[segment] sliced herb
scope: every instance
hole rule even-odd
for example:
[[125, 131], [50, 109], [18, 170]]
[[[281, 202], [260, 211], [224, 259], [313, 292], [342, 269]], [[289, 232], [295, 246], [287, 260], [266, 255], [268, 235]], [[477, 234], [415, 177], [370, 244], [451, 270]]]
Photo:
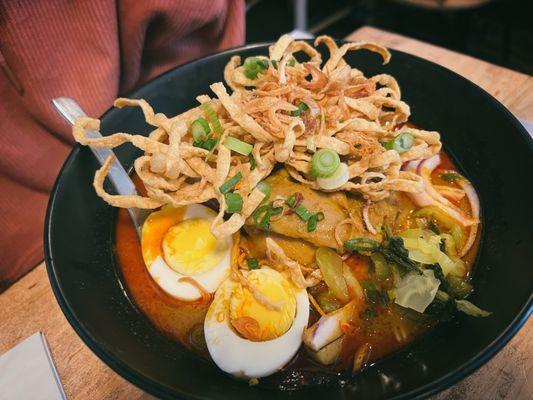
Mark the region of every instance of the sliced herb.
[[192, 143], [194, 147], [202, 148], [206, 150], [212, 150], [215, 146], [217, 142], [217, 139], [211, 137], [204, 140], [196, 140]]
[[324, 214], [323, 212], [319, 212], [311, 216], [307, 222], [307, 231], [310, 232], [314, 231], [316, 229], [317, 225], [318, 222], [324, 219]]
[[259, 267], [259, 263], [257, 259], [253, 258], [248, 258], [247, 261], [248, 268], [251, 270], [258, 269]]
[[220, 193], [225, 194], [229, 192], [242, 178], [242, 174], [239, 172], [236, 174], [219, 187], [219, 191], [220, 189]]
[[345, 241], [343, 245], [346, 250], [353, 251], [362, 252], [360, 251], [369, 252], [373, 252], [377, 251], [380, 247], [379, 243], [371, 239], [367, 238], [356, 238]]
[[254, 156], [251, 154], [248, 155], [248, 156], [250, 163], [250, 169], [252, 172], [255, 168], [255, 164], [256, 165]]
[[299, 116], [305, 112], [309, 110], [309, 108], [306, 104], [302, 102], [297, 105], [297, 109], [291, 112], [291, 115], [294, 116]]
[[257, 78], [258, 74], [267, 69], [268, 67], [268, 60], [257, 57], [249, 57], [245, 59], [243, 64], [244, 72], [245, 76], [249, 79], [254, 80]]
[[409, 258], [409, 251], [405, 248], [403, 240], [401, 237], [393, 236], [392, 232], [388, 226], [384, 226], [384, 229], [386, 238], [382, 243], [379, 250], [389, 264], [394, 264], [398, 265], [400, 272], [405, 273], [411, 271], [421, 273], [417, 263]]
[[254, 222], [257, 227], [265, 231], [270, 231], [270, 219], [272, 216], [279, 215], [283, 211], [283, 207], [273, 207], [272, 203], [261, 206], [254, 212], [253, 217]]
[[303, 195], [299, 192], [297, 192], [293, 194], [285, 201], [285, 204], [291, 208], [291, 209], [295, 207], [299, 204], [300, 204], [303, 199]]
[[293, 209], [294, 211], [302, 220], [307, 222], [312, 216], [312, 213], [306, 208], [302, 205], [301, 204], [297, 204]]
[[441, 174], [440, 178], [446, 181], [454, 182], [454, 181], [463, 179], [463, 177], [459, 174], [455, 172], [448, 172]]
[[237, 193], [234, 193], [230, 192], [223, 195], [225, 196], [226, 204], [226, 212], [229, 213], [238, 213], [242, 211], [243, 205], [243, 200], [241, 195]]
[[209, 153], [206, 155], [205, 160], [207, 162], [209, 161], [219, 143], [220, 139], [220, 137], [216, 137], [218, 138], [214, 139], [215, 141], [211, 148], [209, 149]]

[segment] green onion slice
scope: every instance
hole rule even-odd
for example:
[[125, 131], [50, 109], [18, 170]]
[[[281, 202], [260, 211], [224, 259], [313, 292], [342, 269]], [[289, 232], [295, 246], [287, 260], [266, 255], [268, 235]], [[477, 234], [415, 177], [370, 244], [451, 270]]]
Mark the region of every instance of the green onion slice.
[[229, 213], [238, 213], [242, 211], [243, 205], [243, 200], [240, 194], [236, 193], [232, 193], [230, 192], [225, 194], [226, 206], [226, 212]]
[[209, 152], [205, 158], [205, 162], [208, 162], [215, 150], [218, 146], [220, 140], [219, 136], [218, 138], [211, 138], [206, 141], [207, 142], [211, 140], [214, 140], [214, 142], [209, 142], [209, 147], [210, 145]]
[[296, 200], [296, 196], [297, 195], [293, 194], [285, 201], [285, 204], [292, 208], [295, 206]]
[[398, 153], [402, 153], [408, 150], [412, 147], [414, 142], [414, 138], [412, 134], [408, 132], [403, 132], [388, 142], [384, 143], [384, 147], [388, 150], [394, 150], [398, 152]]
[[228, 136], [224, 142], [223, 145], [229, 149], [238, 153], [242, 155], [247, 156], [252, 152], [253, 148], [252, 144], [247, 143], [236, 138], [231, 136]]
[[340, 159], [338, 154], [334, 151], [330, 149], [320, 149], [313, 155], [311, 163], [311, 169], [310, 173], [314, 176], [320, 178], [326, 178], [332, 176], [340, 165]]
[[263, 180], [264, 181], [260, 181], [256, 186], [256, 188], [265, 194], [265, 196], [263, 200], [263, 202], [268, 201], [269, 197], [270, 199], [271, 191], [271, 186], [267, 181]]
[[207, 121], [203, 118], [198, 118], [192, 122], [190, 129], [191, 129], [191, 133], [193, 137], [194, 141], [203, 141], [207, 139], [207, 135], [211, 132], [211, 130]]
[[293, 194], [285, 201], [285, 204], [291, 208], [291, 209], [295, 207], [299, 204], [300, 204], [303, 199], [303, 195], [299, 192], [297, 192]]
[[302, 205], [301, 204], [297, 204], [295, 208], [294, 206], [294, 211], [302, 220], [307, 222], [312, 216], [312, 213], [306, 208]]
[[254, 212], [253, 216], [254, 222], [258, 228], [266, 231], [270, 230], [270, 217], [280, 214], [284, 209], [281, 207], [272, 207], [272, 204], [271, 204], [261, 206]]
[[244, 73], [247, 78], [252, 80], [256, 79], [259, 73], [267, 69], [268, 69], [268, 62], [266, 59], [262, 59], [258, 57], [249, 57], [245, 59], [243, 66], [244, 68]]
[[223, 130], [217, 115], [211, 104], [208, 102], [201, 104], [201, 108], [206, 114], [207, 120], [208, 120], [212, 127], [214, 132], [218, 135], [222, 134]]
[[297, 110], [292, 111], [291, 114], [293, 116], [299, 116], [303, 113], [309, 110], [309, 108], [306, 104], [302, 102], [297, 105]]
[[354, 238], [356, 239], [351, 239], [344, 242], [344, 249], [351, 251], [360, 251], [373, 252], [379, 249], [380, 246], [378, 242], [368, 238]]
[[208, 138], [205, 140], [197, 140], [193, 142], [193, 146], [196, 147], [202, 148], [206, 150], [212, 150], [215, 146], [217, 142], [217, 139], [213, 138]]
[[255, 160], [254, 156], [250, 153], [248, 156], [250, 164], [250, 169], [252, 172], [255, 168]]
[[457, 180], [461, 180], [464, 179], [461, 175], [455, 172], [448, 172], [444, 173], [440, 176], [443, 180], [452, 182]]
[[265, 204], [260, 206], [254, 211], [253, 216], [254, 224], [258, 226], [260, 222], [260, 219], [259, 219], [265, 212], [271, 208], [272, 207], [268, 204]]
[[310, 232], [314, 231], [316, 229], [317, 225], [318, 222], [324, 219], [324, 214], [323, 212], [319, 212], [311, 216], [307, 222], [307, 231]]
[[251, 270], [258, 269], [259, 269], [259, 262], [254, 258], [248, 258], [247, 261], [248, 268]]
[[239, 172], [236, 174], [228, 180], [223, 184], [221, 185], [219, 189], [222, 194], [225, 194], [229, 192], [237, 183], [241, 178], [242, 180], [242, 174]]

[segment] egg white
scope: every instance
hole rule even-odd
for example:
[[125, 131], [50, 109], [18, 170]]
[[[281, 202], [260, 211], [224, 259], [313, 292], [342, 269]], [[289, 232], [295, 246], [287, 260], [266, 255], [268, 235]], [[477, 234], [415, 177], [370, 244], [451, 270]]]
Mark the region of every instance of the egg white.
[[[192, 275], [185, 275], [178, 272], [171, 268], [166, 262], [161, 254], [155, 258], [151, 265], [147, 266], [148, 272], [161, 289], [171, 296], [181, 300], [190, 301], [198, 300], [201, 296], [201, 292], [194, 286], [187, 282], [179, 282], [180, 278], [187, 277], [192, 278], [208, 292], [211, 293], [215, 292], [221, 283], [229, 274], [231, 263], [231, 249], [233, 242], [231, 237], [221, 239], [216, 239], [225, 241], [224, 245], [226, 249], [224, 256], [217, 265], [206, 272]], [[208, 207], [197, 204], [187, 205], [182, 221], [195, 218], [207, 219], [211, 221], [216, 217], [216, 213]]]
[[309, 316], [309, 300], [305, 289], [294, 289], [297, 304], [295, 317], [289, 330], [282, 335], [274, 339], [262, 342], [250, 341], [239, 336], [231, 327], [229, 305], [232, 292], [240, 284], [228, 278], [220, 286], [211, 305], [204, 322], [204, 330], [207, 347], [213, 360], [220, 369], [241, 378], [258, 378], [270, 375], [279, 370], [291, 360], [301, 346], [303, 332], [307, 325]]

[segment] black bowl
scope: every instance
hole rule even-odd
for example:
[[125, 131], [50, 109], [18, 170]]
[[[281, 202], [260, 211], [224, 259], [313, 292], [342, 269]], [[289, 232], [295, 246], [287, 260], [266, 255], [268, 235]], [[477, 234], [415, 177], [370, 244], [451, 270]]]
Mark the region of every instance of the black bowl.
[[[163, 398], [217, 399], [288, 399], [401, 398], [424, 397], [442, 390], [468, 375], [488, 360], [510, 340], [531, 313], [533, 273], [531, 266], [532, 222], [533, 142], [523, 127], [499, 102], [471, 82], [440, 66], [405, 53], [392, 50], [392, 61], [384, 67], [377, 55], [366, 52], [348, 53], [346, 60], [369, 75], [388, 72], [398, 79], [405, 99], [412, 109], [412, 120], [420, 127], [441, 131], [446, 150], [477, 189], [481, 198], [483, 218], [483, 235], [474, 273], [473, 303], [494, 313], [491, 317], [479, 319], [460, 315], [430, 332], [414, 344], [365, 370], [344, 387], [324, 385], [288, 392], [249, 386], [224, 374], [213, 364], [197, 357], [156, 330], [133, 303], [121, 281], [113, 250], [114, 227], [116, 211], [97, 197], [91, 183], [98, 163], [88, 149], [76, 146], [65, 163], [55, 184], [46, 215], [45, 240], [46, 263], [51, 284], [58, 301], [69, 322], [84, 341], [101, 359], [119, 374], [146, 391]], [[247, 56], [267, 52], [267, 45], [261, 44], [230, 50], [188, 63], [157, 78], [130, 95], [150, 102], [156, 111], [174, 115], [194, 106], [196, 95], [209, 93], [209, 83], [223, 80], [223, 68], [232, 55]], [[148, 133], [149, 127], [136, 107], [107, 111], [102, 120], [102, 133], [119, 131]], [[123, 164], [128, 167], [139, 154], [131, 145], [124, 145], [116, 153]]]

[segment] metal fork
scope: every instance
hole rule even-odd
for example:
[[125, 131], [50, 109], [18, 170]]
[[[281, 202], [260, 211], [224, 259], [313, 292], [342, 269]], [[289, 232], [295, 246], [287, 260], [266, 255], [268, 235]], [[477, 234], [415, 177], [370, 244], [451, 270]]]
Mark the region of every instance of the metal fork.
[[[138, 193], [132, 180], [116, 157], [110, 169], [107, 177], [112, 184], [119, 195], [137, 195]], [[52, 104], [58, 113], [72, 126], [78, 117], [86, 117], [87, 115], [78, 103], [71, 98], [63, 97], [52, 99]], [[127, 209], [140, 241], [142, 228], [143, 224], [150, 212], [149, 210], [134, 208]], [[107, 148], [90, 148], [94, 155], [102, 166], [108, 156], [113, 154], [113, 151]], [[87, 136], [91, 138], [102, 138], [101, 132], [96, 131], [86, 131]]]

